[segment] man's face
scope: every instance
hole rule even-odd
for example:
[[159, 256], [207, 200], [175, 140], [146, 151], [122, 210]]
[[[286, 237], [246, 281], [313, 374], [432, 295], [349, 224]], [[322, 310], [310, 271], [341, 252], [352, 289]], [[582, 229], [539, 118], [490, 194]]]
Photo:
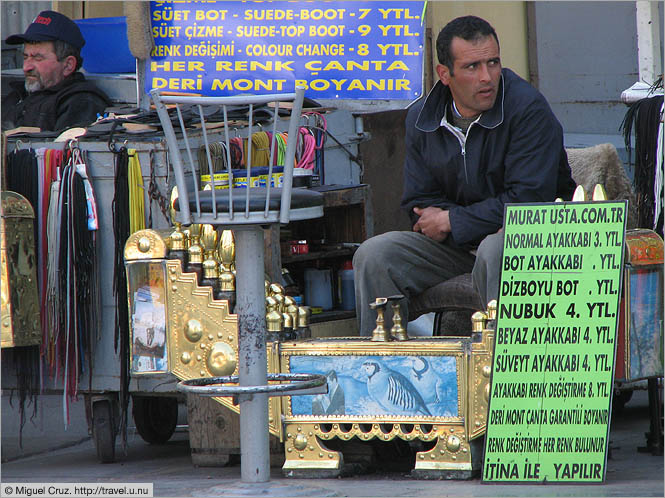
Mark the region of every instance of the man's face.
[[25, 44], [23, 56], [24, 57], [23, 68], [25, 79], [25, 88], [30, 93], [49, 88], [58, 84], [68, 75], [69, 58], [66, 58], [62, 61], [58, 61], [54, 49], [52, 42], [40, 42], [36, 43]]
[[492, 108], [496, 99], [501, 75], [501, 64], [498, 44], [493, 36], [491, 35], [470, 42], [458, 37], [454, 37], [451, 44], [451, 53], [453, 57], [453, 72], [445, 65], [437, 65], [437, 72], [442, 82], [449, 86], [458, 111], [463, 117], [470, 118]]

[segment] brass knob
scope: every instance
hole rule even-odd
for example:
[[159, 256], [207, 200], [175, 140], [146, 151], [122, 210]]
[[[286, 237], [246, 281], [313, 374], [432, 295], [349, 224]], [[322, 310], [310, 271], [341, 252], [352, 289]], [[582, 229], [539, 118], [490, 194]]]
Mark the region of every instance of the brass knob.
[[487, 319], [487, 314], [481, 311], [478, 311], [473, 314], [471, 318], [472, 324], [472, 332], [481, 332], [484, 330]]
[[272, 310], [266, 315], [267, 329], [268, 332], [282, 332], [284, 323], [282, 314], [276, 310]]
[[309, 321], [311, 313], [310, 307], [306, 306], [298, 306], [298, 314], [297, 327], [300, 328], [309, 327]]
[[494, 299], [490, 301], [489, 302], [487, 306], [487, 318], [490, 320], [496, 320], [497, 314], [497, 300]]
[[391, 304], [391, 308], [393, 312], [393, 325], [390, 330], [390, 333], [393, 339], [400, 341], [404, 341], [408, 340], [407, 330], [402, 326], [402, 320], [400, 304], [400, 300], [405, 297], [402, 295], [394, 295], [387, 298]]
[[372, 341], [377, 342], [388, 342], [391, 340], [389, 332], [384, 328], [384, 314], [386, 305], [388, 301], [386, 297], [378, 298], [372, 303], [369, 304], [370, 308], [376, 310], [377, 312], [376, 326], [372, 333]]

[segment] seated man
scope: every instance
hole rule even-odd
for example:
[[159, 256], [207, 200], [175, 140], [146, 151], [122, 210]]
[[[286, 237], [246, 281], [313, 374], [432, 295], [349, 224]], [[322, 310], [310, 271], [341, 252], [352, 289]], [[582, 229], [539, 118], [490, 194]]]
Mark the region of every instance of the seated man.
[[43, 11], [35, 19], [23, 34], [13, 35], [7, 38], [6, 42], [11, 45], [24, 44], [23, 63], [25, 82], [11, 82], [12, 90], [2, 101], [2, 129], [7, 130], [22, 126], [38, 127], [43, 131], [59, 131], [78, 126], [86, 126], [96, 121], [98, 113], [103, 113], [105, 108], [111, 103], [108, 97], [78, 71], [82, 64], [80, 53], [85, 41], [76, 23], [60, 13], [49, 11]]
[[498, 296], [504, 206], [509, 203], [554, 201], [558, 197], [570, 200], [575, 188], [563, 143], [563, 130], [543, 96], [515, 73], [501, 66], [499, 44], [495, 30], [485, 21], [472, 15], [453, 20], [440, 31], [436, 42], [439, 64], [436, 68], [439, 80], [429, 94], [410, 108], [406, 120], [403, 208], [407, 210], [413, 223], [413, 232], [388, 232], [364, 241], [354, 256], [357, 312], [361, 335], [370, 335], [375, 325], [375, 317], [367, 305], [378, 298], [403, 293], [402, 316], [408, 316], [408, 299], [441, 282], [472, 271], [474, 284], [484, 304]]

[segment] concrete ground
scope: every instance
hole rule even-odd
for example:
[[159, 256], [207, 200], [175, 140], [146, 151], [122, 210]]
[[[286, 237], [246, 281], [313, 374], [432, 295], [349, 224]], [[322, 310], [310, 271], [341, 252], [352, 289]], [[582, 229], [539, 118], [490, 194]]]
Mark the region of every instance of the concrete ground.
[[605, 484], [569, 485], [500, 485], [484, 484], [478, 479], [467, 481], [425, 481], [412, 479], [407, 471], [376, 472], [337, 479], [285, 479], [279, 467], [272, 469], [270, 483], [250, 485], [241, 482], [239, 464], [218, 468], [192, 466], [186, 426], [180, 426], [169, 442], [163, 445], [148, 445], [131, 429], [126, 453], [116, 444], [116, 463], [98, 464], [93, 441], [88, 437], [82, 401], [71, 406], [71, 425], [64, 431], [61, 396], [41, 396], [38, 414], [34, 421], [26, 423], [23, 432], [23, 449], [18, 448], [16, 408], [9, 405], [9, 396], [2, 395], [2, 465], [0, 469], [0, 480], [4, 483], [153, 483], [155, 497], [189, 496], [319, 496], [364, 497], [497, 496], [616, 496], [629, 497], [664, 496], [664, 457], [637, 452], [637, 447], [645, 444], [644, 433], [649, 430], [647, 393], [638, 390], [621, 413], [613, 417], [610, 437], [611, 455], [607, 465], [607, 478]]

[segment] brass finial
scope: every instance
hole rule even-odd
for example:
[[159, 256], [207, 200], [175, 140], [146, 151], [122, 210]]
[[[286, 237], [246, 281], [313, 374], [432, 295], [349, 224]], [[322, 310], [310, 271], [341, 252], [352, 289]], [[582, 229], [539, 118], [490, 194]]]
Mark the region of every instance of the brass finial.
[[175, 251], [185, 251], [185, 236], [179, 228], [179, 223], [169, 237], [169, 244], [170, 250]]
[[220, 289], [224, 292], [228, 292], [235, 291], [235, 276], [232, 270], [235, 263], [235, 246], [233, 232], [230, 230], [224, 230], [219, 238], [219, 242], [217, 246], [217, 256], [220, 261], [219, 268]]
[[221, 272], [218, 277], [220, 282], [220, 291], [235, 291], [235, 277], [232, 272]]
[[292, 296], [284, 295], [284, 306], [287, 307], [292, 305], [296, 305], [296, 301], [295, 300]]
[[285, 312], [282, 315], [282, 320], [284, 324], [284, 328], [282, 330], [284, 331], [286, 339], [293, 339], [293, 324], [295, 323], [292, 316]]
[[169, 209], [172, 224], [177, 228], [180, 228], [180, 223], [177, 219], [175, 207], [175, 202], [178, 197], [178, 191], [177, 186], [174, 186], [171, 192], [170, 198]]
[[297, 326], [298, 328], [309, 327], [309, 321], [311, 313], [310, 307], [306, 306], [298, 306], [298, 315]]
[[404, 341], [408, 340], [407, 330], [402, 326], [402, 318], [401, 313], [400, 300], [405, 297], [402, 295], [394, 295], [387, 298], [391, 304], [391, 308], [393, 313], [393, 325], [390, 330], [390, 333], [393, 338], [398, 341]]
[[582, 185], [578, 185], [574, 192], [572, 200], [574, 202], [582, 202], [586, 201], [586, 193], [583, 186]]
[[217, 280], [219, 275], [217, 267], [218, 263], [215, 257], [217, 238], [217, 233], [212, 225], [208, 224], [201, 225], [200, 241], [204, 252], [203, 270], [204, 278], [208, 279], [208, 278]]
[[206, 259], [202, 264], [203, 272], [203, 279], [218, 279], [218, 275], [217, 264], [215, 260], [210, 259]]
[[272, 310], [266, 315], [267, 329], [268, 332], [278, 332], [276, 333], [282, 332], [283, 328], [283, 318], [282, 314], [275, 310]]
[[386, 306], [388, 299], [384, 297], [376, 299], [374, 302], [369, 304], [370, 308], [376, 310], [377, 312], [376, 326], [372, 333], [372, 341], [379, 342], [387, 342], [391, 340], [389, 332], [384, 327], [384, 315]]
[[496, 320], [497, 314], [497, 299], [492, 299], [494, 300], [490, 300], [487, 306], [487, 318], [490, 320]]
[[274, 298], [271, 296], [267, 296], [265, 299], [266, 307], [266, 311], [268, 312], [276, 310], [278, 305]]
[[297, 327], [298, 319], [298, 308], [296, 304], [295, 303], [291, 303], [287, 305], [285, 304], [285, 313], [289, 314], [291, 316], [292, 324], [293, 322], [293, 327], [295, 328]]
[[181, 229], [181, 223], [177, 219], [175, 207], [175, 201], [178, 199], [177, 186], [172, 189], [170, 200], [170, 212], [171, 220], [175, 228], [169, 237], [169, 248], [173, 251], [185, 251], [185, 236]]
[[293, 329], [293, 326], [295, 322], [294, 323], [293, 318], [289, 313], [283, 312], [282, 315], [284, 325], [284, 329]]
[[296, 322], [293, 319], [292, 315], [286, 312], [282, 313], [283, 321], [283, 329], [281, 339], [287, 341], [294, 340], [297, 336], [294, 325], [295, 326]]
[[279, 312], [283, 312], [285, 308], [284, 305], [284, 300], [285, 296], [282, 294], [273, 294], [272, 296], [278, 304], [278, 308], [277, 308]]
[[233, 232], [230, 230], [223, 230], [219, 242], [217, 250], [219, 259], [220, 259], [224, 271], [231, 271], [235, 264], [235, 245]]
[[271, 283], [269, 287], [269, 291], [271, 295], [284, 295], [285, 293], [284, 287], [281, 284], [277, 283]]
[[472, 332], [481, 332], [484, 330], [487, 319], [487, 313], [480, 311], [474, 312], [471, 318], [472, 324]]
[[212, 225], [208, 224], [203, 224], [205, 225], [201, 225], [200, 240], [202, 246], [204, 250], [205, 258], [208, 259], [215, 259], [214, 254], [216, 249], [217, 239], [218, 234]]
[[189, 236], [188, 238], [189, 242], [188, 247], [189, 263], [202, 263], [203, 259], [203, 249], [200, 244], [201, 224], [192, 224], [189, 228]]
[[603, 201], [608, 199], [607, 193], [606, 192], [602, 184], [596, 184], [593, 191], [592, 200], [595, 201]]
[[311, 338], [311, 330], [309, 326], [309, 320], [311, 313], [311, 309], [307, 306], [298, 307], [298, 311], [296, 333], [296, 338], [301, 339]]

